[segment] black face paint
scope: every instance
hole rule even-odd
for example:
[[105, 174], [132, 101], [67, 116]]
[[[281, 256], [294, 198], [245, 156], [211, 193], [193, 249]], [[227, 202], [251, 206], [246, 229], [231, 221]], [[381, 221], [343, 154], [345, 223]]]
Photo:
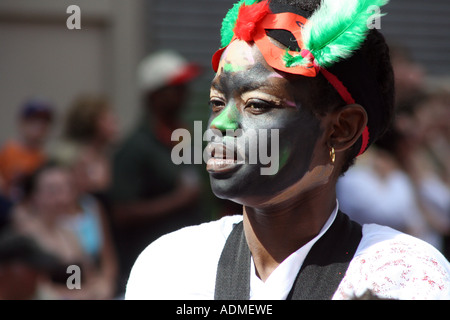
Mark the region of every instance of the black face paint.
[[257, 90], [264, 87], [268, 85], [267, 79], [269, 72], [265, 66], [260, 62], [256, 62], [249, 70], [241, 70], [234, 72], [222, 72], [219, 81], [220, 85], [219, 87], [225, 95], [226, 97], [230, 97], [234, 94]]
[[[305, 90], [296, 81], [294, 86], [292, 82], [281, 76], [273, 76], [275, 71], [268, 66], [255, 46], [249, 49], [255, 56], [255, 63], [228, 69], [233, 71], [220, 70], [213, 83], [212, 96], [219, 95], [223, 104], [219, 111], [213, 112], [209, 121], [209, 126], [219, 130], [225, 134], [227, 128], [237, 128], [241, 130], [238, 140], [232, 136], [226, 136], [214, 142], [227, 145], [232, 140], [236, 142], [239, 152], [245, 151], [246, 163], [240, 164], [225, 172], [210, 172], [211, 185], [214, 192], [218, 197], [232, 200], [245, 205], [253, 205], [263, 203], [291, 186], [301, 179], [310, 168], [314, 149], [318, 138], [321, 133], [319, 119], [301, 106], [302, 96]], [[276, 174], [272, 175], [261, 175], [261, 168], [265, 166], [260, 163], [254, 164], [248, 163], [250, 147], [260, 149], [261, 145], [260, 136], [256, 140], [250, 135], [261, 130], [266, 130], [269, 154], [274, 148], [270, 145], [272, 134], [275, 129], [279, 132], [279, 150], [282, 160]], [[293, 100], [297, 103], [295, 108], [288, 104]], [[263, 98], [267, 96], [274, 97], [273, 101]], [[228, 50], [233, 50], [233, 43]], [[254, 106], [260, 102], [259, 108]]]

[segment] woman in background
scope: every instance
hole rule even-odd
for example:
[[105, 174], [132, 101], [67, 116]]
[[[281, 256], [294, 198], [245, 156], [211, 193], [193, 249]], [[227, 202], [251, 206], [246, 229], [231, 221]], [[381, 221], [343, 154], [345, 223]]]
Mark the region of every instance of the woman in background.
[[68, 227], [68, 220], [73, 213], [78, 211], [76, 204], [76, 194], [73, 182], [72, 175], [69, 170], [54, 163], [48, 163], [40, 168], [32, 175], [27, 178], [24, 182], [25, 195], [21, 202], [13, 210], [13, 226], [19, 233], [30, 237], [41, 247], [59, 259], [65, 268], [72, 264], [80, 267], [83, 281], [81, 290], [68, 290], [66, 283], [68, 275], [65, 270], [56, 270], [52, 275], [52, 282], [48, 289], [52, 297], [58, 299], [88, 299], [96, 296], [89, 284], [94, 280], [94, 271], [93, 264], [84, 252], [74, 231]]
[[78, 196], [78, 211], [71, 215], [68, 226], [77, 234], [83, 249], [97, 263], [99, 287], [103, 288], [99, 298], [109, 298], [115, 295], [115, 284], [117, 273], [117, 265], [116, 256], [109, 218], [109, 206], [104, 193], [108, 188], [111, 180], [109, 153], [117, 136], [117, 121], [110, 103], [106, 98], [99, 96], [88, 95], [77, 98], [67, 113], [64, 131], [64, 138], [58, 147], [55, 157], [72, 171]]

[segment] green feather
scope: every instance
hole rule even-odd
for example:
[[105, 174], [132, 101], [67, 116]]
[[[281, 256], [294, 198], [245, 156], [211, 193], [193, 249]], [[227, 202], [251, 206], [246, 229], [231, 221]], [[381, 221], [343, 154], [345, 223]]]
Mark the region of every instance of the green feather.
[[295, 55], [291, 55], [288, 51], [288, 49], [286, 49], [286, 51], [283, 57], [282, 58], [286, 66], [287, 67], [307, 66], [310, 62], [309, 60], [302, 57], [299, 53]]
[[368, 26], [368, 22], [373, 21], [373, 18], [383, 16], [380, 14], [374, 14], [373, 6], [381, 7], [386, 4], [389, 0], [323, 0], [321, 6], [316, 10], [302, 30], [302, 34], [305, 47], [313, 54], [317, 63], [321, 67], [329, 67], [341, 59], [349, 58], [354, 51], [358, 49], [364, 41], [369, 30]]
[[[374, 14], [373, 10], [370, 10], [372, 6], [380, 7], [386, 4], [390, 0], [323, 0], [321, 5], [314, 13], [303, 28], [302, 33], [304, 48], [310, 51], [315, 58], [315, 62], [321, 67], [327, 68], [342, 59], [350, 57], [354, 51], [358, 49], [364, 41], [369, 30], [368, 23], [374, 18], [382, 16], [384, 14]], [[237, 20], [240, 7], [244, 4], [249, 6], [262, 0], [240, 0], [229, 10], [222, 23], [221, 34], [221, 47], [228, 46], [234, 35], [234, 29]], [[301, 65], [306, 65], [311, 62], [299, 54], [290, 54], [286, 51], [285, 55], [282, 58], [288, 68]]]
[[237, 20], [240, 7], [245, 3], [245, 5], [251, 5], [259, 2], [262, 0], [241, 0], [236, 3], [233, 6], [228, 12], [225, 17], [222, 23], [221, 34], [221, 47], [226, 47], [231, 41], [234, 35], [234, 29]]

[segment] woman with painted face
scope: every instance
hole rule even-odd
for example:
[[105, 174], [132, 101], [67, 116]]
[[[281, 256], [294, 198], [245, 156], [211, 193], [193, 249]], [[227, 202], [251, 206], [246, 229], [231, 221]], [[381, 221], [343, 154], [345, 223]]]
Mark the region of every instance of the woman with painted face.
[[[128, 283], [126, 299], [349, 299], [369, 291], [382, 298], [399, 299], [450, 299], [450, 264], [438, 251], [424, 242], [386, 227], [375, 225], [358, 225], [339, 210], [335, 188], [337, 180], [372, 143], [386, 131], [391, 121], [394, 96], [393, 74], [387, 45], [378, 30], [370, 30], [368, 20], [376, 18], [370, 8], [383, 5], [388, 1], [325, 0], [269, 1], [241, 0], [225, 16], [222, 28], [222, 48], [213, 57], [213, 65], [216, 75], [212, 82], [210, 99], [211, 115], [209, 126], [216, 134], [207, 148], [210, 155], [207, 165], [213, 191], [218, 197], [232, 200], [244, 206], [242, 214], [178, 231], [163, 237], [148, 246], [135, 263]], [[261, 170], [272, 164], [248, 161], [256, 144], [256, 149], [278, 150], [276, 170], [267, 175]]]

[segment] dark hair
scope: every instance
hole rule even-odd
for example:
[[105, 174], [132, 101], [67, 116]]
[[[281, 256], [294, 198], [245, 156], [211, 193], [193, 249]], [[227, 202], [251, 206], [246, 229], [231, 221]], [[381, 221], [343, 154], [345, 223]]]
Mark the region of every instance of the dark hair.
[[[379, 124], [379, 134], [378, 139], [382, 137], [392, 126], [395, 110], [395, 85], [394, 74], [390, 56], [389, 48], [383, 35], [377, 29], [372, 29], [368, 34], [366, 40], [360, 50], [367, 59], [369, 65], [371, 66], [375, 76], [379, 91], [385, 104], [380, 106], [379, 112], [381, 117], [381, 120]], [[355, 150], [350, 150], [347, 155], [347, 160], [343, 166], [342, 173], [345, 173], [348, 169], [354, 163], [356, 155]]]
[[[362, 56], [366, 58], [368, 64], [372, 69], [381, 94], [384, 101], [384, 110], [378, 110], [381, 115], [380, 128], [381, 136], [385, 133], [392, 124], [394, 112], [394, 99], [395, 91], [393, 70], [390, 57], [389, 48], [383, 35], [377, 29], [371, 29], [368, 34], [366, 39], [360, 49]], [[346, 104], [331, 84], [319, 73], [319, 76], [313, 79], [313, 84], [310, 91], [311, 97], [312, 112], [318, 114], [324, 114], [340, 107], [344, 107]], [[304, 11], [313, 12], [320, 6], [322, 0], [270, 0], [274, 4], [289, 5]], [[359, 150], [356, 150], [358, 144], [355, 144], [347, 153], [347, 158], [343, 166], [341, 173], [345, 173], [354, 162], [357, 154]]]
[[102, 96], [85, 95], [77, 98], [72, 105], [67, 115], [65, 124], [64, 133], [65, 137], [73, 141], [84, 143], [94, 138], [97, 133], [97, 125], [99, 117], [106, 111], [111, 109], [108, 99]]
[[36, 191], [38, 180], [42, 173], [52, 169], [59, 168], [66, 168], [57, 161], [53, 159], [49, 159], [34, 171], [25, 176], [21, 179], [20, 184], [22, 195], [21, 195], [23, 200], [29, 200], [35, 191]]
[[271, 2], [296, 7], [302, 10], [312, 12], [316, 10], [320, 5], [321, 4], [321, 0], [271, 0]]

